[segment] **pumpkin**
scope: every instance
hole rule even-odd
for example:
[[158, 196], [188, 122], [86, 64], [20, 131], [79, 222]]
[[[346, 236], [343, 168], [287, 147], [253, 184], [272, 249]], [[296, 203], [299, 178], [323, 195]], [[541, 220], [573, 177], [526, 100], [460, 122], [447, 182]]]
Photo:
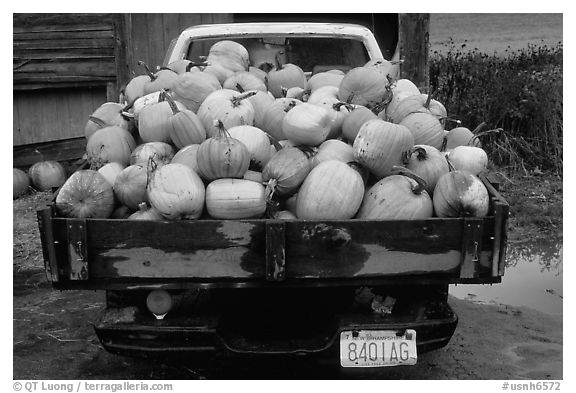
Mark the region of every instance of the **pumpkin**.
[[261, 123], [259, 127], [260, 128], [278, 140], [286, 140], [286, 137], [282, 129], [283, 120], [287, 113], [296, 106], [303, 104], [300, 100], [285, 98], [278, 98], [265, 109]]
[[223, 89], [212, 93], [207, 97], [201, 105], [198, 111], [198, 115], [204, 126], [208, 137], [213, 137], [219, 135], [219, 130], [216, 125], [215, 120], [223, 123], [223, 126], [228, 129], [235, 126], [242, 125], [253, 125], [255, 113], [252, 104], [246, 99], [256, 94], [254, 92], [240, 93], [234, 90]]
[[144, 202], [143, 202], [138, 206], [138, 210], [127, 217], [127, 219], [132, 220], [147, 220], [160, 221], [164, 219], [162, 215], [154, 208], [150, 207]]
[[151, 173], [147, 189], [148, 198], [151, 206], [155, 208], [165, 218], [170, 220], [189, 219], [196, 219], [200, 217], [204, 208], [205, 196], [205, 188], [203, 183], [199, 176], [191, 169], [186, 165], [175, 163], [171, 163], [158, 168]]
[[487, 170], [488, 162], [488, 157], [485, 151], [481, 148], [473, 146], [457, 146], [451, 151], [449, 156], [450, 162], [456, 170], [465, 170], [475, 175]]
[[96, 131], [88, 140], [86, 149], [87, 153], [87, 158], [90, 165], [91, 169], [97, 170], [109, 162], [117, 162], [124, 165], [129, 164], [131, 151], [136, 147], [136, 142], [130, 133], [121, 127], [113, 126], [109, 126]]
[[138, 122], [139, 115], [142, 110], [143, 109], [148, 106], [164, 101], [164, 95], [161, 91], [157, 91], [146, 95], [139, 98], [133, 103], [131, 110], [135, 121]]
[[450, 151], [459, 146], [469, 146], [482, 147], [481, 143], [477, 136], [484, 134], [480, 131], [486, 126], [486, 122], [482, 122], [472, 131], [465, 127], [458, 127], [454, 128], [447, 132], [445, 136], [444, 151]]
[[181, 149], [175, 154], [170, 163], [178, 163], [186, 165], [196, 172], [198, 172], [197, 153], [200, 146], [199, 144], [192, 144]]
[[296, 211], [296, 216], [301, 219], [312, 219], [316, 220], [331, 219], [349, 219], [355, 216], [362, 202], [364, 194], [364, 183], [360, 174], [345, 163], [335, 160], [330, 160], [321, 163], [313, 169], [304, 181], [298, 192]]
[[170, 163], [174, 155], [174, 150], [171, 145], [163, 142], [149, 142], [137, 146], [130, 155], [130, 165], [140, 164], [147, 168], [151, 158], [156, 165], [162, 165]]
[[354, 154], [355, 160], [365, 166], [379, 179], [390, 174], [392, 167], [396, 165], [402, 165], [403, 159], [407, 153], [414, 146], [414, 139], [410, 131], [404, 126], [386, 122], [380, 119], [366, 121], [360, 129], [353, 143]]
[[48, 160], [46, 161], [41, 161], [34, 164], [28, 169], [28, 175], [34, 188], [39, 191], [47, 191], [61, 186], [65, 183], [67, 176], [64, 167], [57, 161]]
[[267, 72], [259, 68], [252, 66], [251, 65], [247, 71], [261, 80], [265, 83], [266, 83], [267, 75], [268, 75]]
[[431, 218], [433, 215], [433, 204], [431, 199], [425, 189], [426, 187], [425, 183], [422, 179], [408, 171], [395, 167], [393, 172], [399, 174], [393, 174], [380, 180], [367, 191], [362, 204], [357, 215], [357, 219], [400, 220], [419, 220]]
[[394, 79], [398, 78], [399, 72], [399, 62], [392, 62], [382, 58], [378, 58], [368, 61], [363, 67], [370, 67], [376, 70], [385, 77], [389, 77]]
[[354, 106], [342, 102], [337, 99], [339, 98], [331, 98], [326, 96], [322, 99], [318, 101], [315, 105], [322, 107], [328, 110], [331, 114], [332, 120], [329, 133], [326, 139], [335, 139], [340, 137], [342, 133], [342, 127], [344, 121], [354, 108]]
[[114, 219], [127, 219], [131, 215], [133, 211], [129, 208], [126, 206], [122, 205], [120, 206], [114, 210], [109, 218]]
[[119, 202], [133, 210], [136, 210], [141, 203], [148, 201], [146, 188], [147, 186], [149, 173], [147, 165], [135, 164], [127, 167], [118, 174], [113, 185], [114, 194], [115, 194]]
[[488, 214], [489, 204], [489, 197], [488, 192], [481, 180], [469, 172], [461, 170], [456, 170], [445, 174], [438, 181], [435, 188], [433, 199], [434, 209], [438, 217], [447, 217], [451, 218], [460, 217], [483, 217]]
[[348, 72], [344, 77], [339, 87], [339, 91], [338, 96], [341, 101], [364, 106], [372, 108], [380, 104], [387, 99], [389, 94], [388, 87], [388, 79], [373, 68], [363, 67], [356, 67]]
[[106, 102], [99, 107], [90, 115], [85, 128], [85, 136], [87, 140], [97, 130], [104, 127], [113, 125], [118, 126], [127, 130], [130, 131], [132, 127], [130, 122], [123, 114], [124, 107], [122, 104], [111, 102]]
[[304, 99], [304, 95], [307, 94], [306, 90], [299, 86], [298, 86], [293, 87], [288, 89], [284, 89], [283, 87], [283, 96], [286, 98], [292, 98], [297, 99], [302, 101]]
[[242, 178], [245, 173], [248, 169], [250, 162], [250, 154], [244, 144], [238, 140], [231, 137], [226, 129], [220, 121], [216, 121], [216, 125], [221, 135], [209, 138], [200, 144], [197, 155], [198, 172], [202, 178], [211, 181], [221, 178]]
[[16, 199], [27, 192], [30, 186], [30, 180], [27, 174], [23, 171], [17, 168], [13, 168], [13, 199]]
[[[170, 105], [168, 101], [163, 101], [151, 105], [145, 106], [138, 115], [138, 128], [141, 139], [145, 142], [158, 142], [171, 143], [170, 133], [170, 118], [174, 116]], [[181, 111], [186, 109], [185, 106], [177, 101], [175, 101], [177, 108]], [[166, 94], [162, 95], [166, 98]]]
[[172, 89], [174, 100], [181, 102], [187, 109], [197, 114], [197, 112], [202, 102], [213, 92], [222, 89], [220, 83], [216, 77], [212, 75], [200, 72], [188, 72], [178, 76], [174, 82]]
[[202, 72], [207, 75], [215, 76], [221, 85], [228, 79], [228, 78], [232, 76], [235, 72], [216, 63], [213, 63], [204, 68]]
[[243, 143], [247, 149], [250, 157], [250, 165], [260, 170], [270, 159], [270, 141], [266, 133], [257, 127], [249, 126], [236, 126], [229, 129], [228, 132], [231, 137]]
[[397, 93], [393, 93], [391, 100], [387, 104], [385, 109], [377, 112], [378, 113], [378, 117], [382, 119], [387, 121], [391, 121], [390, 114], [395, 112], [400, 102], [406, 98], [414, 95], [413, 93], [407, 92], [401, 92]]
[[212, 65], [216, 64], [234, 72], [243, 71], [248, 71], [249, 65], [249, 54], [244, 46], [234, 41], [228, 40], [221, 40], [212, 45], [209, 51], [206, 61], [208, 64]]
[[274, 213], [272, 218], [278, 220], [288, 220], [297, 219], [297, 218], [294, 214], [287, 210], [281, 210], [283, 211], [278, 211]]
[[343, 138], [351, 143], [353, 143], [361, 127], [366, 121], [379, 118], [369, 109], [363, 106], [356, 106], [345, 118], [342, 124], [342, 134]]
[[333, 119], [330, 112], [322, 107], [306, 103], [296, 106], [288, 112], [282, 121], [282, 130], [286, 138], [298, 145], [316, 146], [322, 143], [328, 137], [331, 127]]
[[325, 86], [317, 88], [313, 93], [311, 93], [306, 102], [310, 104], [319, 104], [324, 101], [328, 99], [332, 99], [338, 102], [342, 102], [341, 101], [338, 96], [339, 88], [332, 86]]
[[136, 100], [146, 95], [144, 90], [144, 86], [150, 81], [149, 75], [138, 75], [133, 78], [129, 81], [124, 89], [124, 97], [126, 102], [128, 106], [134, 104]]
[[295, 193], [311, 170], [311, 164], [309, 160], [309, 154], [296, 147], [285, 147], [273, 155], [262, 171], [262, 180], [268, 184], [267, 189], [267, 196], [270, 198], [275, 194], [279, 196], [289, 196]]
[[253, 105], [254, 111], [254, 126], [264, 130], [264, 122], [263, 122], [265, 114], [268, 108], [275, 102], [275, 98], [273, 97], [271, 93], [267, 92], [260, 91], [256, 91], [254, 95], [246, 99]]
[[293, 214], [296, 218], [296, 213], [297, 201], [298, 193], [296, 193], [291, 196], [285, 200], [285, 206], [286, 210]]
[[212, 182], [206, 187], [206, 208], [209, 215], [214, 218], [219, 219], [233, 219], [258, 218], [262, 216], [266, 210], [267, 202], [265, 195], [265, 189], [263, 185], [253, 181], [242, 179], [230, 179], [219, 179]]
[[408, 155], [405, 165], [409, 170], [424, 180], [426, 184], [426, 190], [431, 196], [439, 178], [450, 170], [448, 163], [442, 153], [437, 149], [431, 146], [425, 145], [415, 145]]
[[202, 123], [198, 116], [193, 112], [191, 110], [185, 109], [180, 110], [173, 99], [171, 97], [169, 93], [165, 95], [173, 114], [168, 120], [168, 132], [170, 139], [178, 149], [191, 144], [198, 144], [202, 142], [206, 139], [206, 132]]
[[278, 64], [277, 69], [269, 71], [267, 78], [267, 84], [268, 90], [272, 93], [275, 98], [280, 98], [284, 97], [282, 88], [291, 89], [289, 88], [296, 87], [305, 88], [307, 83], [306, 77], [303, 70], [299, 66], [289, 63], [282, 65]]
[[245, 71], [241, 71], [234, 74], [226, 79], [222, 86], [225, 89], [235, 90], [241, 93], [253, 90], [257, 90], [265, 92], [267, 91], [267, 89], [264, 81], [252, 73]]
[[116, 177], [125, 169], [125, 165], [117, 162], [111, 162], [98, 169], [98, 171], [108, 182], [113, 187]]
[[312, 161], [312, 167], [315, 167], [322, 162], [330, 160], [337, 160], [342, 162], [347, 163], [354, 160], [354, 152], [353, 147], [342, 141], [334, 139], [329, 139], [322, 143], [319, 147], [317, 153], [313, 156]]
[[251, 170], [247, 170], [243, 177], [243, 179], [252, 181], [257, 182], [261, 184], [263, 183], [263, 179], [262, 174], [261, 172]]
[[56, 210], [62, 217], [79, 218], [107, 218], [113, 213], [115, 202], [112, 187], [108, 182], [101, 174], [94, 170], [86, 169], [88, 170], [80, 170], [72, 174], [68, 180], [64, 183], [56, 197], [55, 204]]
[[312, 75], [307, 82], [306, 89], [313, 93], [319, 88], [326, 86], [331, 86], [337, 88], [339, 88], [341, 82], [345, 75], [341, 74], [341, 75], [333, 73], [327, 72], [322, 72]]
[[442, 148], [444, 137], [444, 128], [438, 119], [430, 113], [411, 113], [405, 117], [399, 124], [408, 128], [413, 135], [415, 144], [429, 145], [438, 149]]
[[178, 77], [177, 73], [168, 68], [161, 69], [155, 73], [152, 73], [147, 64], [142, 61], [139, 61], [138, 64], [144, 67], [147, 77], [148, 75], [149, 80], [144, 84], [143, 89], [144, 95], [159, 91], [163, 89], [167, 90], [171, 90], [174, 83]]
[[408, 79], [398, 79], [393, 82], [391, 88], [393, 94], [399, 94], [404, 92], [409, 93], [415, 95], [420, 94], [420, 90], [418, 88], [413, 82]]

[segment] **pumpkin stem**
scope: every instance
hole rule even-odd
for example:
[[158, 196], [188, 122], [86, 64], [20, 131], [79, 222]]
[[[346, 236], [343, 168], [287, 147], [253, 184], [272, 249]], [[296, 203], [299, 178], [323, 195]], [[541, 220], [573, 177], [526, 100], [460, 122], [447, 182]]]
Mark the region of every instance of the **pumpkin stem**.
[[190, 72], [190, 70], [194, 67], [204, 67], [208, 66], [208, 63], [204, 62], [189, 62], [186, 67], [185, 70], [186, 72]]
[[235, 86], [237, 90], [241, 93], [244, 93], [245, 91], [245, 89], [239, 84], [241, 83], [236, 83], [236, 86]]
[[161, 91], [169, 105], [174, 115], [178, 114], [180, 111], [176, 104], [172, 96], [163, 89]]
[[432, 100], [433, 94], [434, 96], [435, 92], [432, 92], [427, 95], [427, 99], [424, 105], [424, 109], [425, 108], [428, 110]]
[[423, 147], [417, 146], [416, 148], [415, 146], [410, 154], [415, 153], [417, 154], [417, 159], [420, 161], [425, 161], [428, 157], [428, 155], [426, 151]]
[[280, 207], [280, 203], [271, 199], [267, 199], [266, 202], [266, 211], [265, 215], [267, 218], [274, 219], [276, 214], [278, 213]]
[[445, 155], [445, 158], [448, 164], [449, 170], [449, 172], [452, 172], [456, 170], [452, 163], [451, 162], [448, 155]]
[[353, 99], [354, 99], [355, 95], [355, 93], [353, 92], [347, 97], [346, 102], [347, 104], [351, 104]]
[[288, 90], [286, 87], [282, 86], [281, 87], [281, 93], [283, 98], [286, 98]]
[[447, 142], [448, 140], [446, 135], [445, 137], [444, 135], [442, 144], [440, 150], [442, 152], [444, 152], [446, 150]]
[[142, 202], [138, 205], [139, 211], [144, 212], [148, 210], [148, 207], [146, 202]]
[[453, 122], [459, 125], [462, 123], [460, 120], [455, 119], [448, 117], [439, 117], [438, 120], [440, 121], [445, 120]]
[[89, 120], [97, 124], [100, 128], [104, 128], [110, 126], [110, 125], [105, 122], [101, 119], [93, 116], [89, 116]]
[[291, 100], [284, 110], [286, 113], [290, 111], [290, 110], [296, 106], [296, 101], [292, 100]]
[[274, 57], [275, 59], [276, 70], [281, 70], [283, 66], [280, 60], [279, 54], [277, 52]]
[[349, 110], [347, 111], [352, 111], [354, 108], [351, 104], [343, 102], [337, 102], [339, 103], [335, 103], [332, 107], [334, 110], [339, 112], [342, 106]]
[[416, 181], [417, 185], [412, 188], [412, 192], [417, 195], [419, 195], [425, 190], [427, 185], [424, 179], [423, 179], [408, 169], [404, 167], [398, 166], [393, 166], [390, 174], [397, 175], [401, 175], [412, 179]]
[[152, 174], [155, 172], [158, 166], [152, 155], [148, 158], [147, 167], [147, 172], [146, 189], [148, 189]]
[[279, 143], [278, 139], [269, 134], [270, 133], [265, 132], [265, 133], [268, 138], [270, 142], [274, 147], [277, 151], [279, 151], [283, 148], [281, 144]]
[[221, 120], [214, 120], [213, 123], [214, 127], [217, 127], [219, 132], [219, 137], [222, 138], [226, 138], [227, 140], [232, 137], [231, 136]]
[[151, 81], [155, 81], [157, 78], [157, 76], [153, 73], [152, 73], [150, 69], [146, 63], [140, 60], [139, 62], [138, 60], [138, 65], [140, 65], [144, 67], [147, 74], [150, 77]]
[[270, 201], [271, 201], [274, 194], [275, 190], [277, 186], [277, 180], [275, 179], [270, 179], [266, 184], [265, 195], [267, 200]]
[[249, 91], [251, 92], [244, 93], [238, 96], [233, 97], [232, 99], [232, 103], [233, 107], [236, 107], [240, 105], [241, 101], [250, 97], [254, 96], [257, 92], [255, 91]]
[[308, 159], [312, 158], [317, 152], [314, 148], [306, 145], [300, 145], [294, 147], [296, 148], [305, 154]]

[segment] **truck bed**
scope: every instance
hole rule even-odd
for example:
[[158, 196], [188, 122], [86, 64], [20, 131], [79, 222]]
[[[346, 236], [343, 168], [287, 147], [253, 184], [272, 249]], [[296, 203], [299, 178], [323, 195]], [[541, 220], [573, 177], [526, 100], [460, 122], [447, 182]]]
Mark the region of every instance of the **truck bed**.
[[75, 219], [58, 217], [53, 205], [37, 212], [47, 275], [57, 289], [133, 289], [162, 288], [166, 289], [285, 286], [380, 285], [391, 283], [423, 284], [434, 283], [498, 283], [504, 273], [508, 205], [487, 176], [481, 176], [490, 193], [490, 215], [482, 218], [434, 218], [425, 220], [397, 221], [369, 220], [326, 220], [322, 221], [257, 219], [251, 220], [137, 221], [118, 219]]

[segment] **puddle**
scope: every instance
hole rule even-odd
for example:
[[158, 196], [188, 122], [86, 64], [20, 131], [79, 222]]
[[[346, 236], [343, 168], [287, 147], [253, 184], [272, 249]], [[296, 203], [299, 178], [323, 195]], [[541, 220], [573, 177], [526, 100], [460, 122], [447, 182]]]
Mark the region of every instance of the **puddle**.
[[450, 285], [450, 294], [461, 299], [465, 299], [480, 303], [502, 304], [514, 306], [525, 306], [533, 309], [551, 314], [563, 314], [563, 247], [562, 242], [552, 241], [515, 244], [509, 244], [508, 249], [506, 270], [501, 283], [490, 285]]

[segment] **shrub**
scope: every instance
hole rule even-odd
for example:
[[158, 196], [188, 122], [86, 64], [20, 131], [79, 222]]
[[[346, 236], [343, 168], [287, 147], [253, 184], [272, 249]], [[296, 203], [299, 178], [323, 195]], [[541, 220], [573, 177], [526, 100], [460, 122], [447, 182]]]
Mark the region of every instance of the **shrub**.
[[458, 47], [451, 41], [445, 44], [447, 50], [442, 52], [434, 51], [430, 57], [430, 91], [435, 92], [435, 97], [445, 105], [450, 117], [461, 120], [463, 125], [472, 129], [483, 121], [491, 128], [501, 128], [504, 132], [486, 135], [482, 141], [494, 164], [515, 169], [530, 167], [557, 171], [561, 175], [563, 162], [562, 151], [563, 113], [562, 73], [563, 47], [561, 42], [552, 47], [545, 45], [530, 45], [525, 49], [514, 51], [508, 49], [502, 54], [491, 54], [481, 53], [477, 49], [467, 50], [465, 44]]

